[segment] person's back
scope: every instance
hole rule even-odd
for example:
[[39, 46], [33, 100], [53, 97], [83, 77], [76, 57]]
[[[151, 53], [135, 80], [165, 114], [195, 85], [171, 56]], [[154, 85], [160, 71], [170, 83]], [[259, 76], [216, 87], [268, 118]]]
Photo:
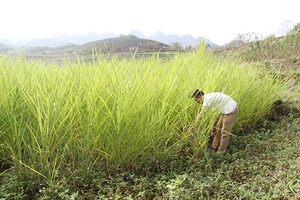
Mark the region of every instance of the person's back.
[[204, 97], [203, 106], [209, 107], [210, 108], [215, 107], [217, 110], [218, 111], [223, 114], [228, 114], [230, 113], [236, 108], [237, 104], [231, 97], [223, 93], [219, 92], [212, 92], [214, 93], [210, 93], [204, 94]]

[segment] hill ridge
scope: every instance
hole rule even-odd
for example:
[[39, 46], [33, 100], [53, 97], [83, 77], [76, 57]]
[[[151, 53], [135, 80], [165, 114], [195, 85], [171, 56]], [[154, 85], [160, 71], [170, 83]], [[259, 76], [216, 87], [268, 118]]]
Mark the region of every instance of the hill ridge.
[[[85, 34], [64, 34], [50, 38], [48, 37], [37, 39], [18, 41], [4, 40], [0, 38], [0, 43], [10, 46], [24, 46], [26, 47], [33, 46], [31, 47], [40, 46], [54, 47], [63, 46], [67, 44], [73, 44], [80, 45], [94, 41], [122, 36], [122, 34], [117, 35], [109, 32], [101, 33], [89, 32]], [[201, 37], [196, 38], [190, 35], [186, 34], [181, 36], [176, 34], [164, 34], [163, 32], [159, 31], [147, 37], [139, 30], [133, 30], [128, 33], [128, 35], [133, 35], [143, 39], [148, 39], [163, 43], [169, 45], [172, 43], [176, 42], [180, 43], [183, 48], [189, 46], [194, 47], [198, 45], [202, 41], [204, 41], [211, 46], [219, 46], [208, 39]]]

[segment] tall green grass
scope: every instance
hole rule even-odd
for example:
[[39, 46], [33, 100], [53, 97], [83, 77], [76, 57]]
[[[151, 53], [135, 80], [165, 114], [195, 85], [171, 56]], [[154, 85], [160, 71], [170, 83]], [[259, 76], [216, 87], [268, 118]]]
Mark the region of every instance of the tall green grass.
[[86, 63], [80, 60], [75, 63], [66, 61], [62, 64], [48, 63], [41, 61], [30, 61], [20, 58], [0, 57], [0, 160], [10, 163], [12, 169], [16, 171], [20, 177], [27, 180], [39, 178], [51, 185], [62, 173], [73, 174], [77, 171], [110, 170], [136, 170], [153, 165], [159, 162], [166, 162], [176, 157], [180, 154], [190, 154], [195, 157], [200, 154], [208, 139], [210, 127], [212, 123], [211, 115], [205, 116], [193, 134], [187, 133], [187, 128], [192, 125], [201, 107], [189, 98], [195, 88], [200, 88], [205, 92], [222, 91], [233, 97], [239, 103], [240, 111], [233, 134], [238, 135], [245, 125], [256, 122], [270, 110], [273, 102], [280, 98], [276, 93], [282, 85], [275, 77], [263, 69], [236, 60], [224, 59], [220, 60], [201, 49], [197, 52], [180, 54], [169, 60], [160, 59], [159, 55], [143, 59], [126, 59], [120, 60], [116, 57], [108, 60], [98, 56], [95, 62]]

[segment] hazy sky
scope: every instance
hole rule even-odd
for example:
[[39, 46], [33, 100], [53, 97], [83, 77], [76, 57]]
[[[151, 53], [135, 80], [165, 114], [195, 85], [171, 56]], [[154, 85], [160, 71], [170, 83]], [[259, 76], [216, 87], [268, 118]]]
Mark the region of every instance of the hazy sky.
[[233, 40], [236, 35], [252, 32], [256, 32], [265, 35], [269, 35], [279, 31], [285, 29], [285, 24], [293, 24], [300, 23], [300, 0], [2, 0], [0, 4], [0, 39], [13, 38], [24, 38], [28, 39], [37, 38], [50, 37], [65, 33], [72, 34], [84, 34], [90, 32], [96, 32], [101, 33], [110, 32], [116, 34], [127, 34], [132, 30], [140, 30], [144, 35], [149, 36], [160, 30], [166, 34], [175, 34], [182, 35], [187, 34], [197, 37], [204, 37], [220, 45], [227, 43]]

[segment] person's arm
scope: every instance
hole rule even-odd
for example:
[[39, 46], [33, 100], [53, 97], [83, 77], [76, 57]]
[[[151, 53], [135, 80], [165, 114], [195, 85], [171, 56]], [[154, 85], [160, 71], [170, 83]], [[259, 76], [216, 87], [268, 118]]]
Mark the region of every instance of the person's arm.
[[200, 121], [206, 109], [206, 108], [204, 105], [201, 110], [196, 119], [196, 121]]
[[[203, 107], [202, 108], [200, 112], [197, 117], [195, 122], [197, 122], [195, 124], [199, 121], [201, 120], [202, 116], [204, 113], [206, 109], [207, 108]], [[188, 129], [188, 133], [190, 133], [194, 130], [195, 126], [194, 124], [193, 126], [192, 126]]]

